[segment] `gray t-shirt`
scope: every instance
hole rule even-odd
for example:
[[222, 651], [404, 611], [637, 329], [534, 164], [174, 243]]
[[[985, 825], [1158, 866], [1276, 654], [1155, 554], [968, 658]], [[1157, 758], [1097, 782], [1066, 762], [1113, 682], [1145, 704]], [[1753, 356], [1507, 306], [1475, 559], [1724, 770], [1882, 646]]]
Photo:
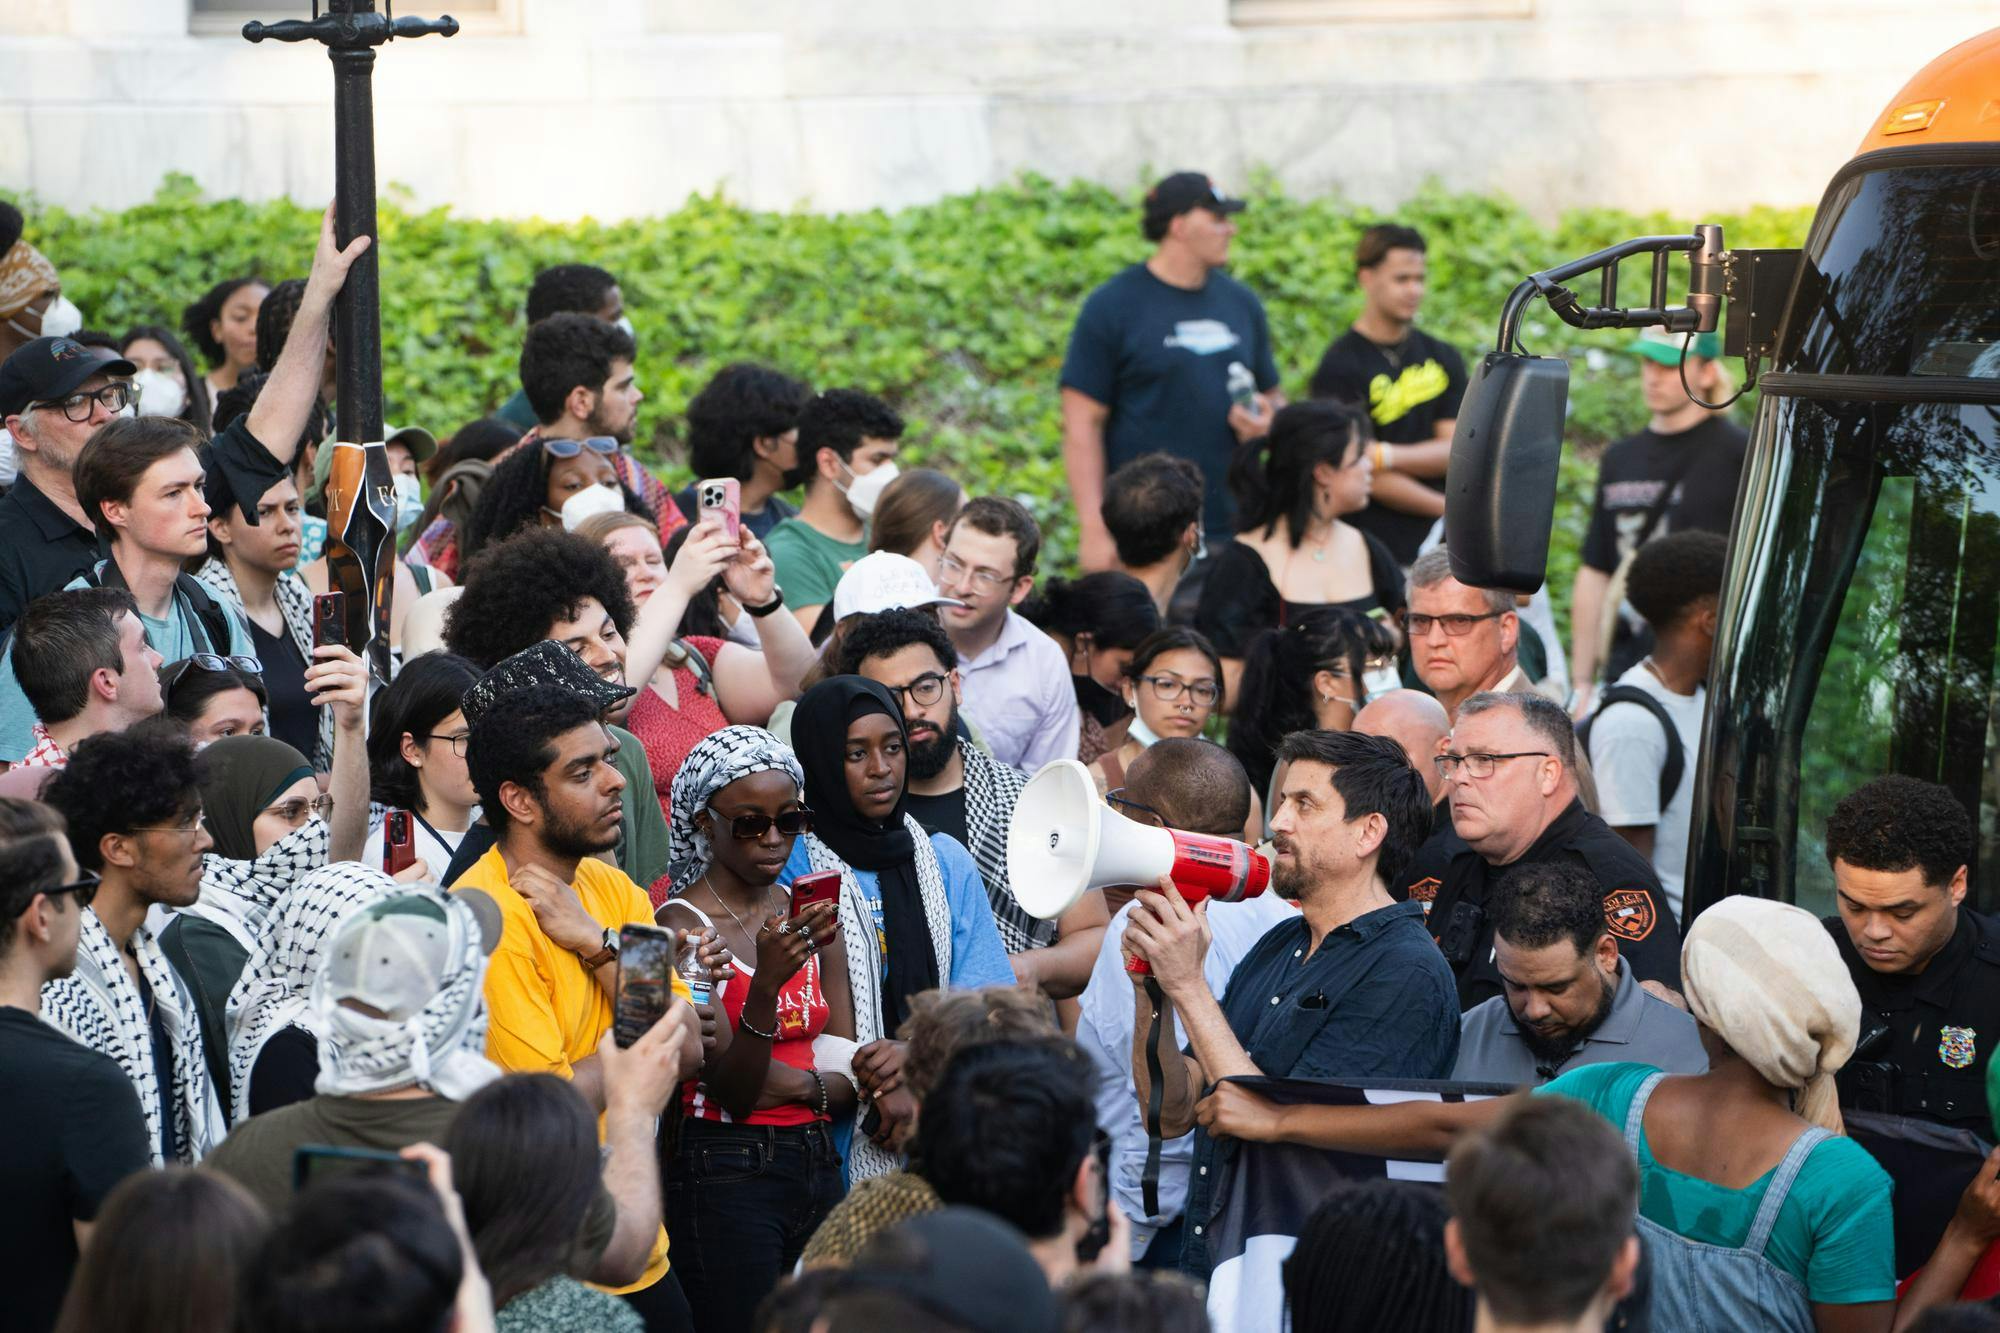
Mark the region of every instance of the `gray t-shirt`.
[[1451, 1076], [1454, 1081], [1486, 1082], [1518, 1086], [1537, 1086], [1582, 1065], [1636, 1061], [1675, 1074], [1704, 1073], [1709, 1065], [1697, 1035], [1697, 1025], [1690, 1015], [1645, 991], [1634, 977], [1629, 964], [1621, 957], [1618, 964], [1618, 986], [1611, 1009], [1602, 1024], [1585, 1038], [1578, 1048], [1553, 1069], [1541, 1065], [1524, 1040], [1504, 995], [1490, 998], [1462, 1014], [1459, 1049]]

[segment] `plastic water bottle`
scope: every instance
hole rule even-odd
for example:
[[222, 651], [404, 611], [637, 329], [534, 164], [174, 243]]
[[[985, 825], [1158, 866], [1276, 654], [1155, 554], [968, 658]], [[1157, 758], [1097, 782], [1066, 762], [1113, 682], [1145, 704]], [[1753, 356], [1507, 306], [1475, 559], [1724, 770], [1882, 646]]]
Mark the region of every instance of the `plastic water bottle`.
[[1254, 416], [1257, 410], [1255, 377], [1241, 361], [1232, 361], [1227, 368], [1227, 390], [1233, 403]]
[[691, 935], [680, 951], [676, 966], [677, 972], [690, 989], [693, 1004], [699, 1005], [710, 1003], [713, 988], [710, 974], [700, 961], [699, 952], [699, 940]]

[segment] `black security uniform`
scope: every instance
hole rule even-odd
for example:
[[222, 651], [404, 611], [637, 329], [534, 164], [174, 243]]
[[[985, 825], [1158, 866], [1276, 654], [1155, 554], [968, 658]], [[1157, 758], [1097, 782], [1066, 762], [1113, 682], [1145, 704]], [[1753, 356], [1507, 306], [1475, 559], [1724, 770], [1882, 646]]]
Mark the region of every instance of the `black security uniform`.
[[1920, 974], [1880, 974], [1868, 968], [1837, 915], [1824, 920], [1862, 998], [1861, 1047], [1837, 1075], [1841, 1106], [1923, 1119], [1988, 1135], [1993, 1127], [1985, 1091], [1985, 1068], [2000, 1039], [2000, 921], [1961, 908], [1953, 935]]
[[1493, 958], [1493, 928], [1484, 906], [1495, 885], [1517, 865], [1565, 860], [1588, 868], [1603, 889], [1607, 926], [1638, 981], [1655, 980], [1679, 989], [1679, 929], [1649, 860], [1616, 833], [1600, 817], [1587, 811], [1580, 800], [1573, 801], [1516, 862], [1496, 867], [1468, 846], [1450, 860], [1426, 921], [1458, 978], [1461, 1006], [1468, 1009], [1504, 992]]

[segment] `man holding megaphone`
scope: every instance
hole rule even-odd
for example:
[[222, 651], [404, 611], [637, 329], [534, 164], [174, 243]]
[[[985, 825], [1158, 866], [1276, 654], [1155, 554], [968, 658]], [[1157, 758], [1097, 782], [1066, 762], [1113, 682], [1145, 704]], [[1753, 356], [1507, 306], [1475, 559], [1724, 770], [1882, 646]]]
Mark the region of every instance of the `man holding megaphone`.
[[[1161, 1134], [1175, 1138], [1195, 1128], [1195, 1104], [1205, 1086], [1225, 1077], [1261, 1075], [1318, 1079], [1446, 1079], [1457, 1055], [1459, 1005], [1452, 973], [1425, 929], [1419, 904], [1394, 901], [1386, 888], [1430, 831], [1431, 805], [1425, 784], [1395, 742], [1362, 734], [1303, 730], [1287, 737], [1278, 750], [1287, 774], [1274, 807], [1271, 888], [1300, 904], [1300, 915], [1274, 926], [1240, 962], [1220, 1003], [1204, 979], [1202, 961], [1208, 942], [1205, 899], [1163, 875], [1158, 889], [1139, 892], [1123, 941], [1128, 956], [1149, 966], [1152, 985], [1135, 972], [1134, 1076], [1143, 1108], [1153, 1099], [1150, 1067], [1159, 1071]], [[1229, 1147], [1198, 1133], [1188, 1200], [1183, 1269], [1204, 1276], [1215, 1161]], [[1177, 1049], [1172, 1019], [1177, 1011], [1194, 1054]], [[1162, 1021], [1154, 1024], [1156, 994]]]

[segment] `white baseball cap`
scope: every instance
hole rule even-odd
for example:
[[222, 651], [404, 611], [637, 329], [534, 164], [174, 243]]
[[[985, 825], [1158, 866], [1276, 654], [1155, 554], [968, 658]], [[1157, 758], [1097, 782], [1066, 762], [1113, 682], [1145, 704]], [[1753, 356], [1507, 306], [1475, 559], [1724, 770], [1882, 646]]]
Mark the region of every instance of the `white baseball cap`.
[[893, 609], [933, 606], [964, 607], [963, 601], [941, 594], [922, 565], [909, 557], [886, 551], [875, 551], [855, 562], [841, 577], [833, 595], [833, 609], [836, 622], [857, 614], [874, 614]]
[[502, 917], [496, 901], [482, 891], [467, 889], [446, 897], [433, 890], [412, 890], [388, 896], [342, 923], [330, 945], [323, 979], [334, 1001], [359, 1001], [392, 1020], [404, 1021], [422, 1010], [439, 989], [455, 960], [448, 953], [451, 928], [446, 917], [456, 902], [471, 909], [483, 952], [490, 955], [502, 934]]

